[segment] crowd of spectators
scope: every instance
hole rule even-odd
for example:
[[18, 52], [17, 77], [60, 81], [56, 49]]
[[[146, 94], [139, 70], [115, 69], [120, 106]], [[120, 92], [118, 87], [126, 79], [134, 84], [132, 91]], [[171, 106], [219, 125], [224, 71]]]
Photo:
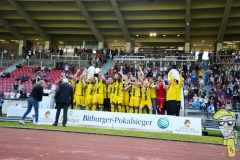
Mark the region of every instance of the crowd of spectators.
[[13, 85], [13, 89], [11, 90], [6, 90], [4, 93], [0, 91], [0, 98], [4, 99], [5, 100], [26, 100], [29, 94], [25, 89], [25, 88], [23, 84], [18, 84], [20, 83], [16, 82]]

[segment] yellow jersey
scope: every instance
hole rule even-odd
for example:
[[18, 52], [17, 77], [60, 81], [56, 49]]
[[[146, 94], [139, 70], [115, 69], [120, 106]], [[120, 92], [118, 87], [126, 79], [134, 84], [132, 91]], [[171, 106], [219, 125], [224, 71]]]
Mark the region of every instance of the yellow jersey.
[[203, 71], [201, 69], [198, 73], [199, 77], [202, 77], [203, 75]]
[[84, 96], [84, 88], [85, 82], [83, 81], [77, 81], [75, 85], [75, 95], [82, 96]]
[[173, 74], [171, 73], [169, 74], [170, 76], [171, 85], [170, 86], [168, 85], [166, 89], [167, 89], [167, 92], [166, 101], [175, 100], [176, 100], [176, 86], [174, 81]]
[[142, 98], [143, 101], [146, 101], [151, 99], [151, 92], [152, 92], [150, 87], [148, 85], [147, 87], [143, 86], [142, 86], [141, 90]]
[[94, 88], [94, 84], [90, 83], [91, 84], [87, 84], [86, 93], [86, 95], [93, 95], [94, 94], [93, 90]]
[[112, 89], [112, 85], [105, 85], [104, 90], [104, 98], [110, 98], [111, 93]]
[[[151, 98], [156, 98], [156, 88], [151, 88]], [[156, 85], [154, 81], [151, 85]]]
[[131, 96], [136, 97], [140, 97], [140, 87], [133, 85], [132, 84], [131, 92]]
[[96, 81], [94, 85], [95, 89], [95, 94], [103, 94], [104, 89], [104, 85], [102, 80], [97, 80], [99, 81]]
[[123, 89], [124, 91], [124, 86], [122, 82], [116, 81], [115, 84], [115, 94], [116, 96], [120, 96], [123, 97], [124, 96], [124, 92]]
[[[124, 97], [127, 97], [125, 98], [129, 97], [129, 89], [125, 91], [124, 92]], [[129, 87], [129, 82], [128, 82], [122, 86], [124, 86], [125, 89], [128, 85]]]

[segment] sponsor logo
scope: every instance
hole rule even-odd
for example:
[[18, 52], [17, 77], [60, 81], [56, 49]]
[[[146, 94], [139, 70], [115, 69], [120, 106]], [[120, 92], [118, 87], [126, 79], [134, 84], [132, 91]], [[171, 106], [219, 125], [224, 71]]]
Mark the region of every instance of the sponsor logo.
[[157, 122], [158, 127], [162, 129], [164, 129], [168, 128], [169, 124], [169, 120], [166, 118], [160, 118]]
[[50, 111], [47, 111], [45, 114], [45, 118], [49, 118], [50, 115]]
[[191, 122], [189, 121], [191, 120], [186, 119], [184, 123], [185, 127], [190, 127]]

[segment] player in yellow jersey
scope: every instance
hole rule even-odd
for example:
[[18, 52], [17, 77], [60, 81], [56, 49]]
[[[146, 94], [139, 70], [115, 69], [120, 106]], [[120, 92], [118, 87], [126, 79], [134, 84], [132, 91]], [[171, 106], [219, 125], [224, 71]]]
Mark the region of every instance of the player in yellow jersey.
[[174, 81], [173, 74], [171, 71], [169, 75], [170, 77], [169, 85], [166, 86], [167, 93], [166, 98], [166, 105], [167, 115], [175, 115], [176, 109], [176, 83]]
[[146, 79], [143, 83], [143, 86], [141, 88], [142, 97], [139, 109], [139, 113], [142, 114], [142, 113], [146, 113], [146, 109], [145, 106], [147, 106], [149, 111], [149, 114], [152, 114], [152, 110], [153, 110], [152, 106], [151, 97], [151, 88], [149, 87], [149, 83]]
[[116, 86], [115, 86], [117, 79], [116, 81], [117, 75], [116, 73], [113, 77], [115, 79], [111, 80], [112, 87], [110, 99], [111, 105], [111, 112], [115, 112], [115, 107], [114, 100], [116, 95], [115, 94]]
[[155, 82], [154, 81], [153, 77], [149, 77], [149, 81], [151, 90], [151, 99], [152, 105], [153, 111], [152, 109], [152, 114], [156, 114], [156, 91], [157, 87]]
[[103, 92], [104, 90], [105, 76], [101, 73], [100, 73], [97, 75], [99, 76], [94, 78], [96, 79], [95, 82], [94, 89], [93, 104], [92, 110], [96, 111], [98, 106], [100, 106], [100, 111], [103, 111], [103, 104], [104, 96]]
[[123, 75], [119, 74], [118, 73], [117, 80], [115, 83], [115, 89], [116, 87], [115, 92], [115, 97], [113, 102], [115, 106], [115, 111], [121, 112], [123, 111], [122, 107], [124, 92], [124, 86], [122, 82], [122, 76]]
[[84, 81], [82, 76], [81, 76], [77, 79], [75, 87], [75, 92], [76, 104], [78, 109], [82, 110], [84, 109], [83, 107], [85, 102], [84, 99], [85, 98], [84, 95], [85, 90], [86, 86], [86, 85], [85, 81]]
[[[124, 108], [128, 114], [129, 111], [129, 107], [130, 95], [129, 93], [131, 86], [128, 76], [123, 76], [123, 81], [124, 89], [124, 93], [123, 104]], [[123, 112], [125, 112], [124, 110]]]
[[86, 102], [86, 110], [90, 110], [91, 107], [92, 109], [92, 104], [94, 92], [94, 79], [93, 81], [94, 77], [92, 77], [87, 80], [87, 81], [86, 96], [87, 94], [86, 99], [87, 99]]
[[109, 78], [109, 79], [105, 81], [104, 90], [104, 111], [110, 111], [111, 109], [110, 97], [112, 89], [111, 80], [111, 78]]
[[141, 83], [138, 81], [137, 80], [135, 77], [132, 77], [132, 79], [130, 83], [131, 85], [131, 95], [129, 107], [130, 107], [129, 112], [130, 113], [138, 113], [139, 106], [140, 102], [140, 89]]

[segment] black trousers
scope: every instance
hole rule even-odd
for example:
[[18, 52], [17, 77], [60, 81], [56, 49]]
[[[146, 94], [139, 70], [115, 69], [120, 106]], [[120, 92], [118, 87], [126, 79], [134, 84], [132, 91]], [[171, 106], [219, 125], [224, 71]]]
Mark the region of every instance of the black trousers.
[[67, 118], [68, 108], [69, 104], [57, 103], [56, 106], [57, 111], [56, 114], [55, 120], [55, 124], [58, 124], [59, 117], [62, 107], [63, 109], [63, 119], [62, 124], [65, 126], [67, 122]]
[[0, 116], [2, 116], [2, 107], [0, 107]]
[[166, 102], [167, 115], [175, 115], [176, 109], [176, 101], [174, 100], [170, 100]]
[[181, 101], [176, 101], [176, 110], [175, 115], [178, 116], [179, 116], [181, 104]]
[[104, 111], [111, 111], [111, 109], [110, 98], [104, 98]]

